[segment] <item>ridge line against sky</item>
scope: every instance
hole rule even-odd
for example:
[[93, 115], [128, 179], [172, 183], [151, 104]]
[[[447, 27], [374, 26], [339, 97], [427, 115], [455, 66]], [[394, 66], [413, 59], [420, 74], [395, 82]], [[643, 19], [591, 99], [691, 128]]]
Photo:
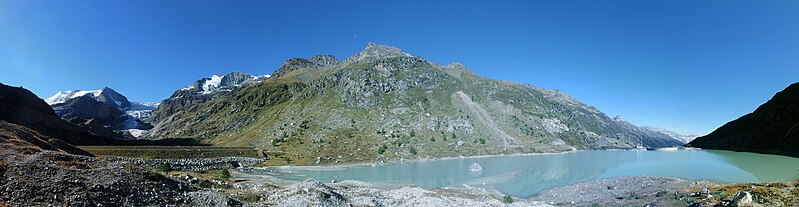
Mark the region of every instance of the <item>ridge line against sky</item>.
[[453, 62], [460, 62], [482, 76], [560, 90], [612, 117], [617, 115], [637, 125], [662, 127], [684, 134], [705, 134], [727, 122], [752, 111], [778, 91], [799, 80], [799, 27], [799, 1], [675, 1], [653, 2], [627, 1], [508, 1], [501, 4], [471, 1], [414, 1], [392, 2], [353, 1], [339, 2], [313, 1], [270, 2], [250, 1], [228, 4], [222, 1], [9, 1], [0, 1], [0, 83], [24, 86], [44, 99], [61, 90], [95, 89], [107, 86], [135, 101], [160, 101], [176, 90], [204, 77], [238, 71], [255, 75], [270, 74], [289, 58], [328, 54], [343, 59], [361, 50], [369, 41], [398, 47], [409, 53], [443, 65]]

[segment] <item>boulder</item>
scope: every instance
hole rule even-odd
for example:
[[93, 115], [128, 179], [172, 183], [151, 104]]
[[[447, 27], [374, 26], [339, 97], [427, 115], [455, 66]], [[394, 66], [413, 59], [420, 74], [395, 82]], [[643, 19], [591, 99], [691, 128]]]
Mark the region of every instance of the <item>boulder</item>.
[[728, 206], [735, 207], [749, 207], [753, 205], [753, 200], [752, 196], [749, 192], [743, 191], [739, 191], [734, 197], [730, 205]]
[[481, 172], [483, 170], [481, 166], [477, 163], [474, 163], [469, 166], [468, 170], [474, 172]]

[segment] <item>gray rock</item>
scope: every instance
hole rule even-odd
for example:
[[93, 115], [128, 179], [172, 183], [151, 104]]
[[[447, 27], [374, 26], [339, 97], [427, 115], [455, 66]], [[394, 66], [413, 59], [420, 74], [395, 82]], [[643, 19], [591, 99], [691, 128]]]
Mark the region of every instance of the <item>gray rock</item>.
[[753, 206], [753, 200], [752, 196], [749, 192], [745, 191], [739, 191], [734, 197], [730, 205], [728, 206], [735, 207], [748, 207]]

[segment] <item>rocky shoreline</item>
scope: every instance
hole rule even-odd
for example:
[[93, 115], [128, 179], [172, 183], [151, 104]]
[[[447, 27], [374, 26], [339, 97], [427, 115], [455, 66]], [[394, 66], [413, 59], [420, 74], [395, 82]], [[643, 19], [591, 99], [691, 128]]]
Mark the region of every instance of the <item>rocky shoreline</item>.
[[[255, 173], [248, 166], [261, 162], [256, 158], [243, 158], [235, 157], [200, 159], [146, 159], [109, 157], [97, 158], [3, 144], [0, 172], [3, 176], [0, 186], [4, 193], [0, 198], [0, 206], [52, 205], [59, 206], [399, 206], [635, 206], [727, 206], [733, 203], [739, 194], [751, 204], [761, 203], [767, 206], [789, 206], [798, 202], [799, 188], [795, 183], [773, 184], [725, 184], [708, 181], [694, 181], [674, 178], [656, 177], [626, 177], [586, 182], [547, 190], [528, 198], [511, 197], [494, 190], [489, 190], [466, 185], [460, 186], [426, 189], [414, 186], [382, 187], [363, 182], [348, 180], [327, 184], [311, 179], [300, 182], [283, 180], [275, 177], [268, 170]], [[158, 167], [165, 164], [174, 165], [173, 171], [161, 171]]]

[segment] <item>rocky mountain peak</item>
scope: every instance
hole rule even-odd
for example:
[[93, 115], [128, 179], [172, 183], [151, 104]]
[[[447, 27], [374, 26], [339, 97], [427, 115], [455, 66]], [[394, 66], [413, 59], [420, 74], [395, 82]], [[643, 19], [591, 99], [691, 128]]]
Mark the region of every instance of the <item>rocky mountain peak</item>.
[[207, 94], [214, 93], [218, 91], [228, 91], [248, 85], [254, 82], [263, 80], [264, 78], [270, 76], [255, 76], [242, 72], [233, 72], [223, 75], [213, 75], [210, 77], [206, 77], [196, 81], [190, 85], [180, 90], [181, 91], [188, 91], [193, 93], [202, 94]]
[[70, 90], [57, 92], [56, 94], [46, 99], [45, 98], [45, 102], [52, 106], [59, 104], [61, 104], [80, 97], [87, 96], [94, 99], [99, 102], [101, 102], [114, 107], [122, 109], [130, 107], [131, 105], [127, 98], [119, 93], [112, 89], [107, 87], [102, 88], [97, 90], [80, 90], [72, 91]]
[[321, 55], [316, 55], [309, 58], [308, 60], [319, 65], [323, 68], [328, 68], [337, 64], [341, 62], [334, 56], [329, 54], [323, 54]]
[[459, 62], [453, 62], [449, 64], [445, 66], [445, 67], [453, 69], [469, 69], [466, 66]]
[[368, 42], [367, 47], [358, 53], [346, 59], [345, 62], [357, 62], [368, 59], [379, 59], [397, 57], [411, 57], [413, 56], [402, 51], [398, 48], [393, 46], [381, 45], [377, 44], [373, 42]]

